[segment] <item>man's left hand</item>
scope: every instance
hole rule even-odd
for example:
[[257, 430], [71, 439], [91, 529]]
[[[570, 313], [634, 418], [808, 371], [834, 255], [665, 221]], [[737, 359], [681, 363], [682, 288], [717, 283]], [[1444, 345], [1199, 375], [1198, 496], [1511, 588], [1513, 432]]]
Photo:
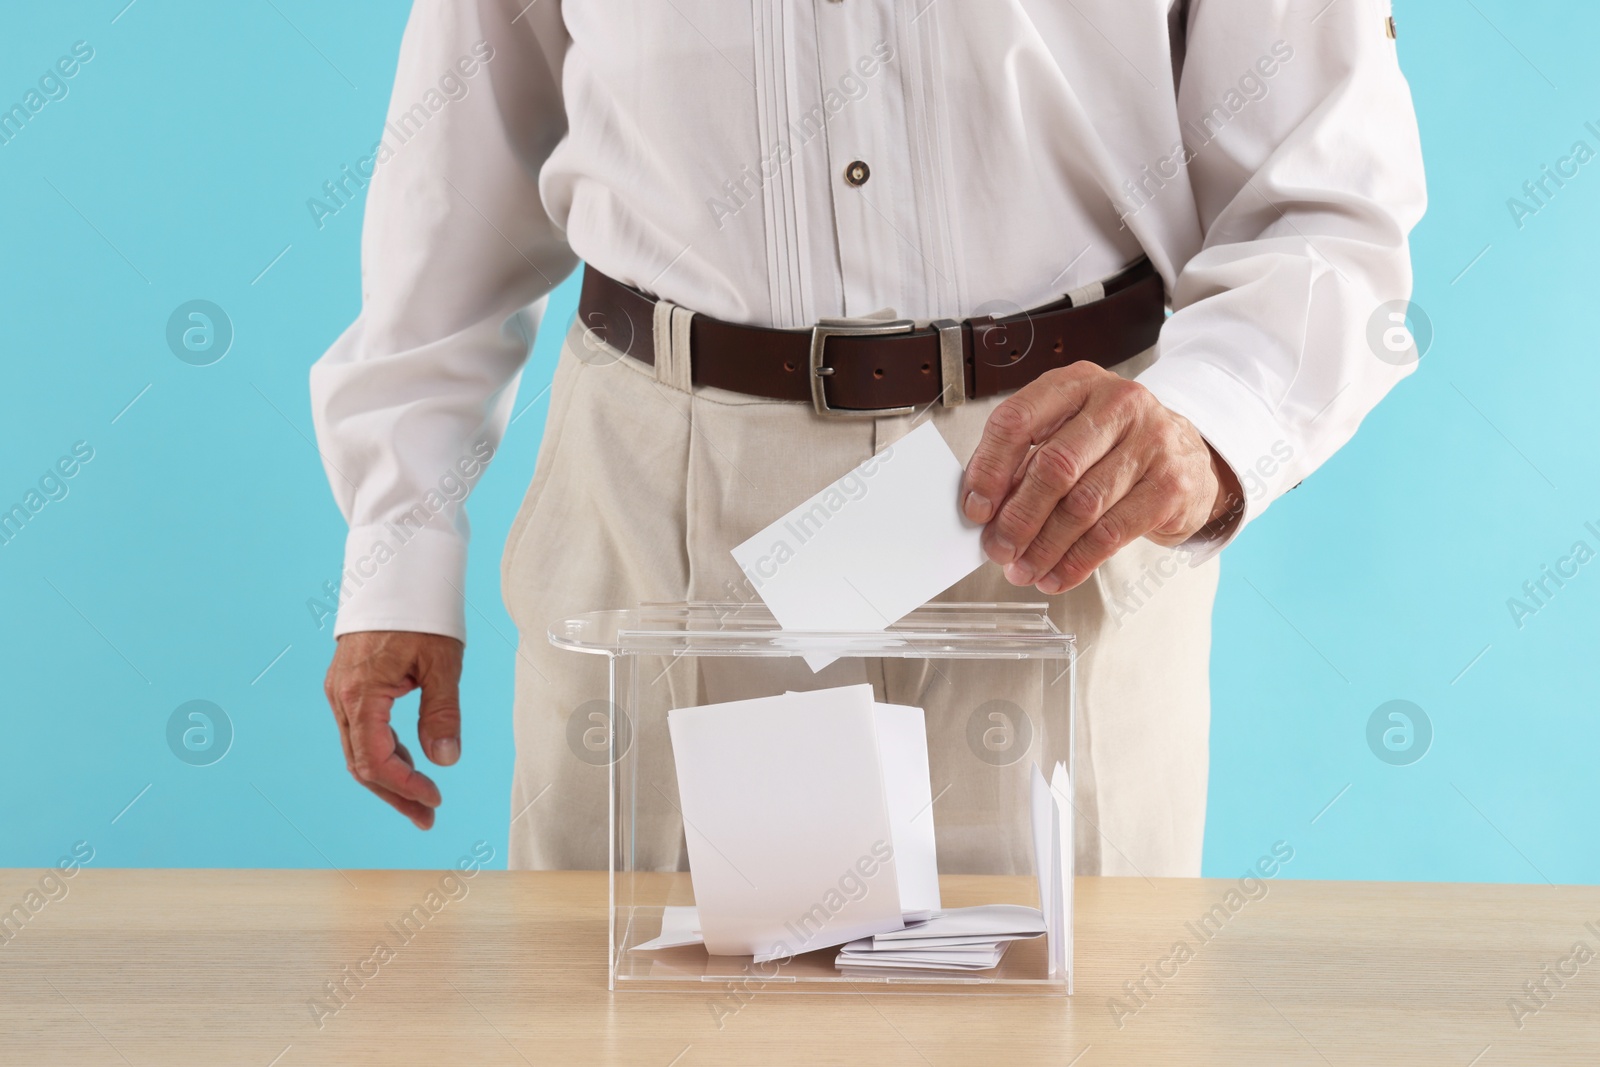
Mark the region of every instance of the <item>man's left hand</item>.
[[1143, 386], [1085, 361], [1046, 372], [995, 407], [965, 473], [961, 508], [970, 521], [985, 523], [983, 547], [1011, 583], [1054, 594], [1079, 585], [1116, 552], [1139, 537], [1175, 547], [1201, 531], [1226, 526], [1243, 499], [1237, 478], [1188, 420], [1166, 408]]

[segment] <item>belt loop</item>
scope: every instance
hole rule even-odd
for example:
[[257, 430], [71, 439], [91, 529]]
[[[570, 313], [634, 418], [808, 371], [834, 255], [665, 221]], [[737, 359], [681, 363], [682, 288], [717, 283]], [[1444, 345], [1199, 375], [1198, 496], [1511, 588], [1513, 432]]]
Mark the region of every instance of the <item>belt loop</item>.
[[690, 325], [695, 312], [681, 307], [674, 307], [672, 316], [671, 335], [673, 380], [670, 384], [681, 391], [688, 392], [692, 391], [692, 365], [690, 335]]
[[664, 300], [655, 302], [653, 322], [654, 364], [657, 381], [666, 386], [686, 392], [692, 389], [692, 368], [690, 350], [690, 325], [694, 312]]
[[942, 319], [930, 323], [938, 332], [940, 354], [943, 407], [953, 407], [963, 404], [967, 400], [965, 374], [962, 325], [952, 320]]
[[1105, 287], [1103, 281], [1095, 281], [1065, 294], [1072, 307], [1078, 307], [1101, 300], [1105, 297]]
[[671, 328], [672, 312], [675, 306], [670, 301], [658, 300], [653, 306], [653, 318], [652, 333], [654, 348], [654, 358], [653, 363], [657, 380], [666, 383], [670, 381], [672, 359]]

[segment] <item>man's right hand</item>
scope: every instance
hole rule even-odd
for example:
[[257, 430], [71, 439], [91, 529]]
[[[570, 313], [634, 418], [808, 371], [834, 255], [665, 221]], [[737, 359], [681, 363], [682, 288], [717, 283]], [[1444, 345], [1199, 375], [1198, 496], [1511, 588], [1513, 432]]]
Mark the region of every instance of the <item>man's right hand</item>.
[[325, 682], [325, 693], [336, 718], [348, 768], [355, 779], [414, 822], [419, 829], [430, 829], [442, 798], [434, 781], [417, 770], [411, 755], [390, 724], [392, 702], [416, 688], [422, 688], [417, 734], [422, 750], [432, 762], [443, 767], [456, 763], [460, 754], [460, 716], [458, 690], [465, 646], [454, 638], [441, 635], [398, 631], [351, 632], [340, 637]]

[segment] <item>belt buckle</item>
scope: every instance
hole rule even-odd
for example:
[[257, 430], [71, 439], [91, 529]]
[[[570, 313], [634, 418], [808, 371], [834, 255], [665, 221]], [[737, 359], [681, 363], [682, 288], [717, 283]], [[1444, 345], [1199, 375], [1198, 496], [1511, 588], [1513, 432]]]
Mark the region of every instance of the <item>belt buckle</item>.
[[823, 361], [826, 342], [829, 337], [840, 336], [859, 337], [908, 333], [915, 329], [915, 323], [907, 318], [864, 324], [825, 321], [813, 326], [811, 332], [809, 367], [811, 391], [814, 409], [819, 416], [834, 418], [869, 418], [898, 416], [912, 413], [915, 409], [909, 406], [902, 407], [859, 409], [839, 409], [828, 404], [825, 392], [825, 378], [835, 372], [834, 368], [824, 366]]

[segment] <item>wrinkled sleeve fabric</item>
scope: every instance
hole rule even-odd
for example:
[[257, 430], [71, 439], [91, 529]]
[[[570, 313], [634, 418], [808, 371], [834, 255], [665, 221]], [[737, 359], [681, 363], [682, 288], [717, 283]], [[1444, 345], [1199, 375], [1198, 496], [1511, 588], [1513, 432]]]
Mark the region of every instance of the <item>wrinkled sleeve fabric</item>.
[[317, 439], [334, 496], [349, 525], [335, 634], [367, 630], [407, 630], [465, 638], [463, 593], [469, 527], [464, 500], [501, 441], [547, 293], [577, 265], [563, 233], [548, 217], [538, 192], [539, 169], [566, 131], [560, 76], [568, 42], [557, 0], [416, 0], [403, 37], [391, 103], [367, 193], [361, 251], [362, 304], [359, 316], [311, 369], [311, 398]]
[[1327, 5], [1296, 0], [1196, 0], [1190, 6], [1177, 99], [1189, 175], [1204, 238], [1201, 250], [1177, 271], [1171, 314], [1159, 337], [1157, 361], [1138, 378], [1162, 403], [1192, 421], [1245, 485], [1244, 509], [1225, 536], [1189, 544], [1194, 564], [1211, 557], [1272, 501], [1311, 473], [1351, 437], [1362, 419], [1412, 367], [1377, 355], [1368, 338], [1369, 322], [1384, 302], [1409, 300], [1412, 283], [1408, 235], [1425, 210], [1426, 192], [1414, 107], [1385, 23], [1390, 10], [1385, 0], [1343, 0]]

